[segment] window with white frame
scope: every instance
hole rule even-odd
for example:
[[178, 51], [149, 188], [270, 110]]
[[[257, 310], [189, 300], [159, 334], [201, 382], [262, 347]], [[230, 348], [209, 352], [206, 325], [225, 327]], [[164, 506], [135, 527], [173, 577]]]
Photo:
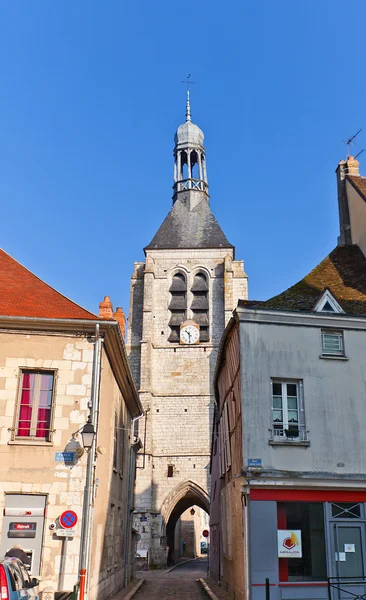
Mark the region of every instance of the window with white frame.
[[304, 432], [302, 420], [302, 414], [300, 396], [301, 382], [292, 380], [274, 380], [272, 382], [272, 427], [274, 440], [278, 440], [282, 438], [295, 439], [304, 439]]
[[322, 348], [322, 354], [327, 355], [344, 356], [344, 344], [343, 331], [339, 330], [322, 330], [321, 334]]
[[52, 437], [52, 432], [51, 425], [53, 408], [54, 388], [55, 372], [51, 371], [23, 370], [21, 376], [17, 406], [14, 433], [14, 438], [28, 440], [33, 439], [39, 441], [51, 441]]

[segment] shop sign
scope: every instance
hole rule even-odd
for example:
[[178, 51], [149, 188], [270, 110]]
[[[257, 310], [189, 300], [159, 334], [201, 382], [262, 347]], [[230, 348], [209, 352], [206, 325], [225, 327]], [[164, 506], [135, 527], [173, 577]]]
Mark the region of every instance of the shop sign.
[[301, 558], [302, 556], [301, 530], [278, 530], [278, 557], [283, 558]]
[[9, 525], [8, 538], [14, 538], [16, 537], [21, 538], [36, 538], [36, 530], [37, 524], [29, 522], [11, 522]]

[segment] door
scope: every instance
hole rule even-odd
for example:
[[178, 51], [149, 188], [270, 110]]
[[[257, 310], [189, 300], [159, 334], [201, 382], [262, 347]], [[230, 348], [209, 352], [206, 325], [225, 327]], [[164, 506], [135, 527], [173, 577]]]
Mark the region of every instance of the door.
[[333, 600], [348, 600], [357, 596], [366, 598], [365, 557], [365, 521], [356, 521], [349, 522], [335, 522], [331, 523], [332, 546], [331, 549], [331, 588]]

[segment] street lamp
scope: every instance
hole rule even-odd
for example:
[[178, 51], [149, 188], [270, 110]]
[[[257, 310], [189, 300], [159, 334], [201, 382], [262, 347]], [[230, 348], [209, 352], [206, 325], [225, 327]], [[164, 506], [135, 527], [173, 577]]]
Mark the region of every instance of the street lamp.
[[95, 432], [93, 424], [91, 421], [91, 415], [89, 415], [87, 421], [81, 431], [81, 434], [84, 448], [89, 451], [92, 446], [95, 435]]
[[195, 513], [195, 511], [193, 507], [190, 511], [190, 514], [193, 516]]

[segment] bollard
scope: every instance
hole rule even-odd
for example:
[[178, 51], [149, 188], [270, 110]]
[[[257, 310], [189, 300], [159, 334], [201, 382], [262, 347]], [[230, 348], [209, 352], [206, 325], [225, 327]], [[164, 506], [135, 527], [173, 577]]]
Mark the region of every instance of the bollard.
[[270, 581], [268, 577], [265, 580], [265, 598], [266, 600], [270, 600]]
[[86, 569], [81, 569], [80, 572], [80, 581], [79, 596], [80, 600], [84, 600], [85, 593], [86, 573]]

